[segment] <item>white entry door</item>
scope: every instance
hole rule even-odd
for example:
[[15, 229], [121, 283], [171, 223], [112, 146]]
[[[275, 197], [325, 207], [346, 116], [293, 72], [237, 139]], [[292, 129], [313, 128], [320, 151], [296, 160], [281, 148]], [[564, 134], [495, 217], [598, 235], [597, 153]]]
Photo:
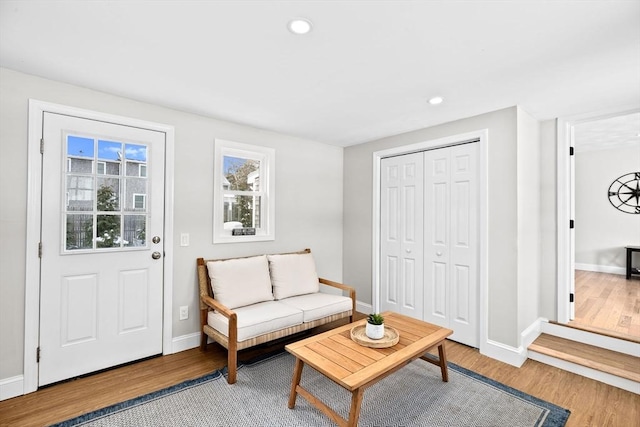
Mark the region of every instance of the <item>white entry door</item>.
[[39, 365], [38, 382], [40, 386], [153, 355], [162, 353], [164, 181], [165, 133], [52, 113], [44, 113], [43, 123], [41, 257]]
[[425, 152], [425, 230], [424, 303], [425, 309], [424, 320], [454, 330], [451, 339], [474, 347], [479, 345], [478, 304], [478, 161], [477, 149], [479, 144], [469, 143]]
[[423, 269], [423, 153], [416, 153], [381, 159], [381, 208], [380, 217], [381, 221], [380, 284], [380, 311], [389, 310], [421, 319], [423, 315], [423, 289], [422, 285]]

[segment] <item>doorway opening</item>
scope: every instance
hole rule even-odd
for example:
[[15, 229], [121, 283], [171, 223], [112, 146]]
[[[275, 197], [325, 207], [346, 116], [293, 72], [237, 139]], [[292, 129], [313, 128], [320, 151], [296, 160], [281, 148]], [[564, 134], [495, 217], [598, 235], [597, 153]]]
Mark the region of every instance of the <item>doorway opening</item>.
[[571, 121], [559, 121], [558, 134], [558, 224], [572, 224], [574, 228], [559, 227], [558, 266], [558, 322], [606, 335], [640, 341], [640, 316], [634, 311], [639, 299], [637, 276], [626, 279], [626, 246], [640, 245], [640, 214], [636, 214], [634, 196], [623, 190], [630, 185], [623, 177], [639, 172], [640, 158], [640, 110], [635, 109], [579, 118]]

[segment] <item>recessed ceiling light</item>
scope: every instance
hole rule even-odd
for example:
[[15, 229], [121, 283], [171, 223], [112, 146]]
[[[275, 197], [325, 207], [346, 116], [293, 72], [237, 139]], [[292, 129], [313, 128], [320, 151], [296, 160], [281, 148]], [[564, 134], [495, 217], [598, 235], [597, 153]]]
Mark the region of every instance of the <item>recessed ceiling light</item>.
[[300, 35], [306, 34], [310, 32], [312, 28], [312, 24], [309, 20], [300, 18], [292, 19], [288, 24], [288, 28], [291, 32], [295, 34]]
[[433, 105], [437, 105], [442, 103], [444, 99], [442, 97], [438, 96], [436, 97], [434, 97], [428, 100], [429, 104]]

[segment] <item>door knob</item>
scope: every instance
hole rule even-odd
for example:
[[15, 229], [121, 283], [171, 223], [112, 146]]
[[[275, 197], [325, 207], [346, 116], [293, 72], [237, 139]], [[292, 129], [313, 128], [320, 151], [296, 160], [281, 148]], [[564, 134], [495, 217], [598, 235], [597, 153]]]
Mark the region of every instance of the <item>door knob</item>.
[[411, 249], [409, 248], [407, 248], [406, 251], [406, 253], [411, 253]]
[[161, 258], [161, 253], [157, 251], [156, 251], [152, 253], [152, 258], [156, 260]]
[[152, 242], [156, 244], [160, 242], [161, 240], [162, 239], [158, 236], [154, 236], [152, 239]]
[[437, 250], [436, 255], [440, 257], [441, 255], [442, 257], [442, 252], [438, 251]]

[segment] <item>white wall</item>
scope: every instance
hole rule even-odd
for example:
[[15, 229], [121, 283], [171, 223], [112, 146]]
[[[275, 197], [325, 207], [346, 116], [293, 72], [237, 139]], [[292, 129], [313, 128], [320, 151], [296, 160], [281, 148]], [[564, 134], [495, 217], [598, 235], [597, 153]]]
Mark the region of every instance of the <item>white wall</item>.
[[539, 123], [522, 109], [518, 108], [517, 126], [518, 144], [517, 162], [518, 196], [518, 270], [517, 274], [518, 290], [518, 330], [522, 331], [528, 327], [538, 318], [540, 266], [540, 226], [541, 206], [540, 183], [540, 140]]
[[518, 313], [518, 169], [518, 107], [511, 107], [506, 109], [382, 139], [368, 143], [344, 148], [344, 281], [357, 288], [358, 300], [367, 303], [372, 303], [372, 193], [373, 189], [372, 174], [373, 152], [385, 149], [466, 133], [488, 128], [488, 159], [489, 225], [488, 260], [489, 264], [488, 279], [488, 339], [514, 347], [519, 346]]
[[539, 281], [540, 291], [538, 316], [552, 320], [557, 320], [557, 242], [558, 235], [557, 222], [557, 141], [556, 120], [549, 120], [540, 123], [540, 206], [540, 258]]
[[612, 206], [608, 197], [608, 188], [617, 177], [633, 172], [640, 172], [640, 142], [634, 147], [588, 151], [577, 151], [575, 155], [575, 261], [577, 270], [583, 268], [588, 270], [617, 272], [621, 274], [626, 266], [626, 252], [624, 247], [628, 245], [640, 245], [640, 215], [630, 214], [622, 212]]
[[[25, 265], [25, 246], [27, 203], [27, 120], [29, 98], [175, 126], [174, 266], [173, 289], [173, 336], [179, 337], [197, 332], [199, 319], [195, 259], [200, 256], [211, 258], [297, 250], [308, 247], [314, 252], [319, 275], [338, 281], [342, 280], [342, 217], [343, 149], [315, 142], [160, 107], [52, 81], [0, 68], [0, 346], [0, 380], [21, 375], [23, 370]], [[266, 146], [276, 149], [276, 240], [272, 242], [212, 245], [213, 163], [215, 138]], [[187, 321], [178, 321], [178, 310], [181, 305], [189, 305], [190, 317]], [[190, 233], [190, 247], [179, 247], [180, 233]]]

